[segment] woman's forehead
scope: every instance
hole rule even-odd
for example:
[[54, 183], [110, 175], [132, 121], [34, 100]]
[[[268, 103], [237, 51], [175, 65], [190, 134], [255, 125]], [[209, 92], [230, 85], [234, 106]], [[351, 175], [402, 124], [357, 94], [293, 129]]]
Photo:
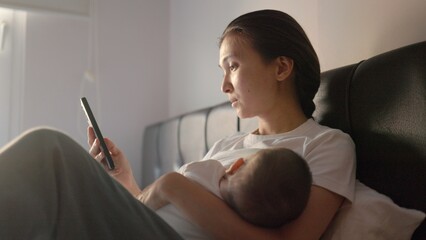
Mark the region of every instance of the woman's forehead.
[[220, 47], [220, 63], [222, 63], [226, 61], [229, 57], [242, 57], [247, 49], [251, 47], [251, 45], [247, 39], [241, 36], [238, 36], [234, 34], [225, 37]]

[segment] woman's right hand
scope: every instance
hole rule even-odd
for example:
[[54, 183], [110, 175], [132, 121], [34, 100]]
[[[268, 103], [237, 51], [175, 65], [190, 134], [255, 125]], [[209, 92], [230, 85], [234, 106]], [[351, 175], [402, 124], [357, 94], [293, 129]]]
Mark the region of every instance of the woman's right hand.
[[112, 171], [107, 167], [105, 161], [105, 157], [101, 150], [99, 141], [96, 137], [93, 128], [89, 126], [87, 129], [88, 144], [90, 148], [89, 147], [89, 152], [92, 157], [103, 166], [110, 176], [114, 178], [128, 190], [133, 196], [137, 196], [141, 191], [134, 177], [128, 160], [119, 148], [108, 138], [103, 138], [114, 162], [115, 167]]

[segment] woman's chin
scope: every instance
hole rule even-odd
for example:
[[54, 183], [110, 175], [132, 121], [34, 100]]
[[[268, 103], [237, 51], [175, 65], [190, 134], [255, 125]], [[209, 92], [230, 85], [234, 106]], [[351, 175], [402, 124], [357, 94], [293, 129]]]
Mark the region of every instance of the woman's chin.
[[242, 109], [236, 109], [236, 113], [239, 118], [242, 119], [246, 119], [254, 117], [256, 117], [252, 114], [250, 114], [241, 110]]

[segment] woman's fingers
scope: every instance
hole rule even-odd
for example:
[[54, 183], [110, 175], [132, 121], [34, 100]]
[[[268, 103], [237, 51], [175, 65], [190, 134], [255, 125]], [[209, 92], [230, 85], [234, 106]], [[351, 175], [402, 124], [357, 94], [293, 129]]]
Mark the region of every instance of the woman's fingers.
[[[105, 158], [105, 154], [101, 150], [100, 143], [98, 139], [95, 139], [89, 150], [89, 153], [96, 161], [105, 165], [105, 162], [103, 161]], [[111, 141], [108, 139], [106, 138], [104, 139], [108, 149], [112, 157], [115, 159], [115, 157], [119, 152], [119, 151], [115, 146], [115, 144]]]
[[101, 152], [94, 157], [96, 161], [101, 162], [105, 157], [104, 153], [102, 152]]
[[93, 144], [96, 138], [93, 128], [94, 127], [89, 126], [87, 129], [87, 134], [88, 144], [90, 148]]
[[121, 152], [120, 151], [112, 141], [108, 138], [104, 138], [105, 143], [109, 151], [112, 156], [117, 155]]
[[92, 157], [96, 158], [97, 155], [103, 152], [101, 152], [100, 144], [98, 139], [95, 139], [90, 147], [89, 152], [89, 153]]
[[101, 163], [101, 162], [104, 158], [105, 157], [103, 153], [100, 149], [99, 142], [97, 139], [95, 139], [90, 147], [89, 151], [88, 151], [91, 156], [98, 162]]

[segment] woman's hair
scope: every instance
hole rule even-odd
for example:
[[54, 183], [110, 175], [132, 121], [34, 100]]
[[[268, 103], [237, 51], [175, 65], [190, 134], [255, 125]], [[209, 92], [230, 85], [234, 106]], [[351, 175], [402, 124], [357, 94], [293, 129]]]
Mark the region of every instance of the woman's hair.
[[238, 203], [231, 201], [230, 205], [238, 214], [246, 220], [256, 225], [266, 227], [279, 227], [297, 218], [303, 211], [307, 204], [311, 190], [312, 178], [310, 170], [305, 160], [293, 151], [285, 148], [277, 148], [273, 149], [263, 149], [258, 152], [259, 157], [249, 160], [250, 167], [250, 171], [240, 184], [236, 191], [230, 193], [233, 199], [239, 199]]
[[219, 45], [221, 45], [225, 37], [231, 33], [237, 33], [247, 39], [264, 60], [269, 61], [276, 59], [277, 57], [284, 56], [293, 59], [295, 67], [295, 81], [296, 89], [301, 107], [306, 117], [310, 118], [315, 109], [315, 105], [313, 99], [319, 87], [320, 79], [320, 67], [318, 58], [313, 47], [304, 31], [297, 21], [287, 14], [283, 12], [275, 10], [262, 10], [252, 12], [242, 15], [231, 22], [224, 31], [220, 39]]

